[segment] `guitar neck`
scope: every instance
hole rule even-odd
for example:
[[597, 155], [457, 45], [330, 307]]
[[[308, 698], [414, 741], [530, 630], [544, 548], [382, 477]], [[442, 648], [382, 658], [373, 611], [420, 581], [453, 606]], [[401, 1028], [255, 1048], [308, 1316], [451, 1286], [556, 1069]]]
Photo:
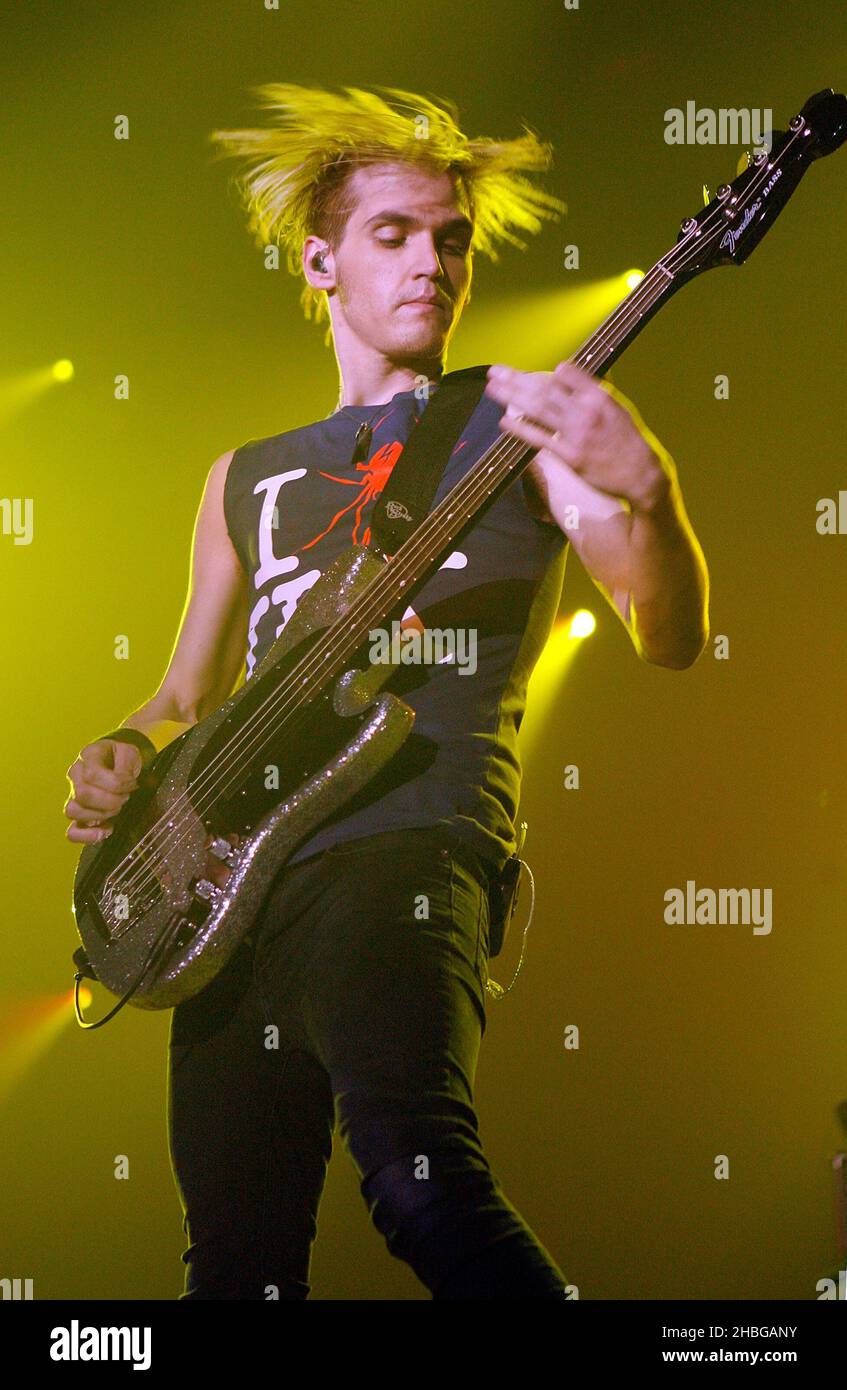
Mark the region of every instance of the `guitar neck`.
[[[371, 630], [402, 614], [411, 598], [437, 569], [444, 558], [526, 468], [538, 450], [506, 435], [493, 443], [432, 511], [340, 616], [322, 632], [319, 645], [308, 655], [308, 681], [300, 667], [295, 667], [239, 732], [220, 751], [228, 757], [227, 785], [247, 774], [252, 762], [261, 754], [296, 709], [309, 702], [344, 670], [364, 645]], [[569, 360], [599, 378], [680, 284], [660, 260], [632, 292]]]
[[[847, 98], [827, 88], [809, 98], [786, 132], [775, 132], [771, 150], [759, 149], [731, 184], [721, 185], [704, 210], [684, 220], [676, 242], [568, 361], [600, 379], [668, 299], [691, 278], [715, 265], [743, 264], [781, 212], [811, 162], [836, 150], [847, 138]], [[426, 583], [464, 534], [474, 526], [499, 497], [519, 477], [540, 450], [504, 432], [458, 482], [335, 621], [329, 625], [299, 667], [294, 667], [221, 752], [246, 771], [253, 756], [286, 720], [344, 670], [375, 627], [402, 614], [414, 594]]]
[[[388, 561], [384, 570], [361, 598], [368, 610], [350, 637], [349, 653], [356, 650], [376, 621], [387, 621], [432, 576], [448, 553], [525, 470], [539, 450], [512, 436], [504, 436], [493, 443], [462, 479], [429, 514], [414, 533]], [[568, 360], [593, 376], [600, 379], [683, 282], [664, 265], [673, 248], [643, 278], [636, 288]], [[373, 589], [373, 604], [367, 602]]]
[[[723, 185], [699, 215], [684, 220], [676, 243], [661, 257], [628, 296], [569, 360], [591, 376], [602, 377], [662, 306], [679, 288], [704, 270], [718, 264], [743, 263], [787, 203], [811, 161], [838, 148], [847, 137], [847, 99], [826, 89], [810, 98], [802, 112], [791, 120], [789, 132], [780, 132], [769, 157], [765, 149], [748, 158], [748, 168], [729, 185]], [[391, 613], [433, 574], [461, 535], [472, 526], [526, 468], [538, 450], [508, 435], [494, 443], [388, 563], [385, 574], [373, 587], [391, 599]]]

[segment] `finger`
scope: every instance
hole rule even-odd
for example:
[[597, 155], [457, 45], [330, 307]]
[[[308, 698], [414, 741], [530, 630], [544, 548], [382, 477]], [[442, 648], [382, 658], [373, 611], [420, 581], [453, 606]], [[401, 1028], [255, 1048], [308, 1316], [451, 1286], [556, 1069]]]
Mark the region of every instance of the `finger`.
[[81, 805], [93, 814], [103, 814], [114, 815], [120, 810], [129, 798], [130, 793], [126, 791], [113, 792], [91, 786], [83, 780], [73, 787], [69, 801], [74, 801]]
[[550, 450], [578, 472], [578, 463], [568, 452], [561, 438], [527, 419], [516, 419], [505, 414], [498, 421], [500, 429], [515, 436], [533, 446]]
[[571, 404], [587, 422], [594, 426], [606, 424], [614, 417], [620, 416], [628, 407], [626, 400], [610, 383], [597, 381], [578, 369], [578, 380], [572, 376], [572, 364], [565, 363], [556, 368], [556, 376], [561, 375], [570, 395]]
[[78, 792], [81, 787], [98, 787], [104, 792], [116, 795], [125, 795], [137, 785], [135, 777], [123, 769], [113, 770], [105, 767], [100, 763], [92, 761], [81, 761], [75, 776], [69, 778]]
[[572, 408], [572, 393], [564, 385], [555, 382], [550, 374], [538, 374], [533, 378], [523, 376], [513, 382], [494, 381], [485, 391], [508, 408], [528, 416], [538, 424], [549, 429], [551, 433], [565, 428]]
[[507, 367], [497, 368], [496, 375], [489, 375], [485, 390], [497, 399], [504, 400], [510, 403], [524, 402], [539, 399], [544, 388], [554, 385], [553, 374], [548, 372], [529, 373], [520, 371]]
[[103, 760], [104, 756], [104, 745], [92, 745], [82, 750], [79, 756], [66, 771], [66, 775], [73, 785], [85, 781], [95, 782], [100, 778], [101, 774], [105, 774], [105, 785], [113, 785], [117, 776], [107, 765]]
[[629, 403], [610, 383], [596, 380], [568, 363], [558, 365], [554, 374], [568, 392], [572, 407], [576, 407], [584, 413], [590, 413], [594, 423], [601, 423], [629, 409]]
[[69, 841], [77, 843], [95, 843], [105, 839], [112, 833], [111, 827], [98, 828], [81, 826], [75, 823], [67, 829], [66, 837]]
[[133, 745], [120, 741], [113, 741], [113, 766], [115, 770], [125, 776], [129, 775], [133, 778], [137, 778], [142, 770], [143, 762], [140, 750]]
[[85, 769], [97, 769], [98, 774], [113, 773], [120, 779], [126, 780], [129, 775], [136, 776], [140, 773], [143, 763], [141, 752], [134, 745], [118, 740], [100, 739], [84, 747], [81, 751], [79, 760]]
[[555, 379], [573, 393], [588, 393], [603, 389], [605, 383], [600, 382], [588, 372], [568, 361], [564, 361], [558, 364], [554, 370], [553, 375]]
[[100, 798], [104, 798], [107, 794], [95, 791], [79, 790], [76, 796], [68, 799], [65, 805], [64, 812], [67, 817], [73, 819], [81, 818], [85, 819], [96, 818], [100, 820], [113, 817], [122, 807], [128, 798], [109, 798], [108, 804], [100, 804]]

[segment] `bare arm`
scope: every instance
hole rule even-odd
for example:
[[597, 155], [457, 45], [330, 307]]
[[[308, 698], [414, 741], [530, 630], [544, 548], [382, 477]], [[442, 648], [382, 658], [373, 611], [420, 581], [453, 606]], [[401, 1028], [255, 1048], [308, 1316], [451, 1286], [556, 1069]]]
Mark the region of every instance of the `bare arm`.
[[242, 671], [248, 619], [248, 593], [245, 573], [229, 536], [224, 518], [223, 495], [228, 468], [234, 452], [229, 451], [216, 460], [209, 473], [195, 523], [188, 591], [178, 631], [166, 672], [157, 691], [147, 702], [123, 721], [123, 725], [143, 732], [160, 748], [217, 708], [230, 696]]
[[[247, 579], [226, 528], [223, 505], [223, 490], [234, 449], [220, 456], [210, 469], [195, 522], [188, 592], [175, 643], [162, 682], [152, 697], [123, 721], [122, 727], [137, 729], [149, 737], [158, 750], [220, 706], [233, 691], [243, 670], [249, 605]], [[111, 832], [95, 828], [116, 815], [135, 786], [141, 767], [141, 753], [131, 745], [102, 739], [86, 746], [67, 773], [74, 789], [65, 806], [65, 814], [72, 822], [66, 837], [73, 841], [93, 841]]]
[[669, 465], [668, 485], [648, 504], [627, 509], [621, 502], [592, 488], [560, 459], [547, 460], [541, 450], [528, 470], [539, 503], [546, 504], [545, 520], [554, 521], [565, 531], [591, 579], [623, 622], [640, 657], [650, 663], [680, 669], [690, 666], [702, 651], [709, 632], [708, 605], [709, 582], [705, 558], [688, 517], [674, 467]]
[[647, 662], [679, 670], [694, 664], [708, 640], [708, 573], [704, 556], [686, 512], [674, 462], [631, 403], [609, 383], [599, 383], [572, 363], [562, 362], [554, 372], [522, 373], [503, 366], [491, 366], [486, 392], [506, 407], [499, 426], [539, 449], [528, 470], [528, 486], [546, 510], [540, 519], [553, 519], [569, 537], [592, 579], [625, 623], [638, 654]]

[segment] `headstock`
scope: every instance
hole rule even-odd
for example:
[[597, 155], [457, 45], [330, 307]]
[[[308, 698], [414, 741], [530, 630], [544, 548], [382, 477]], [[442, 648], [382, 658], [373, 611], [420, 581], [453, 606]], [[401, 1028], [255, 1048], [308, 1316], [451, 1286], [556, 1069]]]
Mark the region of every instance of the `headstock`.
[[717, 194], [701, 212], [683, 221], [676, 246], [659, 262], [679, 283], [717, 265], [742, 264], [772, 225], [813, 160], [832, 153], [847, 139], [847, 97], [826, 88], [811, 97], [789, 123], [788, 131], [774, 131], [770, 152], [765, 147], [747, 155], [748, 165], [731, 183], [719, 186]]

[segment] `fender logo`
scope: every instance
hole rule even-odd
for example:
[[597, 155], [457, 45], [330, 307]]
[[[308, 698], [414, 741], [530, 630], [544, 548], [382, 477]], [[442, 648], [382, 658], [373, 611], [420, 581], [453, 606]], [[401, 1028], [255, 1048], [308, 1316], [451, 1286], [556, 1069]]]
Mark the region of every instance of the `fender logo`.
[[749, 226], [751, 221], [762, 206], [762, 201], [759, 197], [746, 211], [741, 221], [736, 227], [727, 229], [719, 244], [721, 248], [728, 247], [730, 254], [734, 252], [739, 241]]
[[737, 244], [750, 224], [752, 219], [762, 206], [762, 199], [768, 195], [784, 171], [779, 167], [773, 174], [763, 189], [762, 194], [746, 211], [740, 224], [736, 227], [727, 229], [720, 243], [721, 248], [728, 248], [731, 254], [735, 251]]
[[411, 522], [412, 518], [405, 506], [401, 503], [394, 501], [389, 501], [386, 505], [386, 514], [389, 519], [402, 519]]

